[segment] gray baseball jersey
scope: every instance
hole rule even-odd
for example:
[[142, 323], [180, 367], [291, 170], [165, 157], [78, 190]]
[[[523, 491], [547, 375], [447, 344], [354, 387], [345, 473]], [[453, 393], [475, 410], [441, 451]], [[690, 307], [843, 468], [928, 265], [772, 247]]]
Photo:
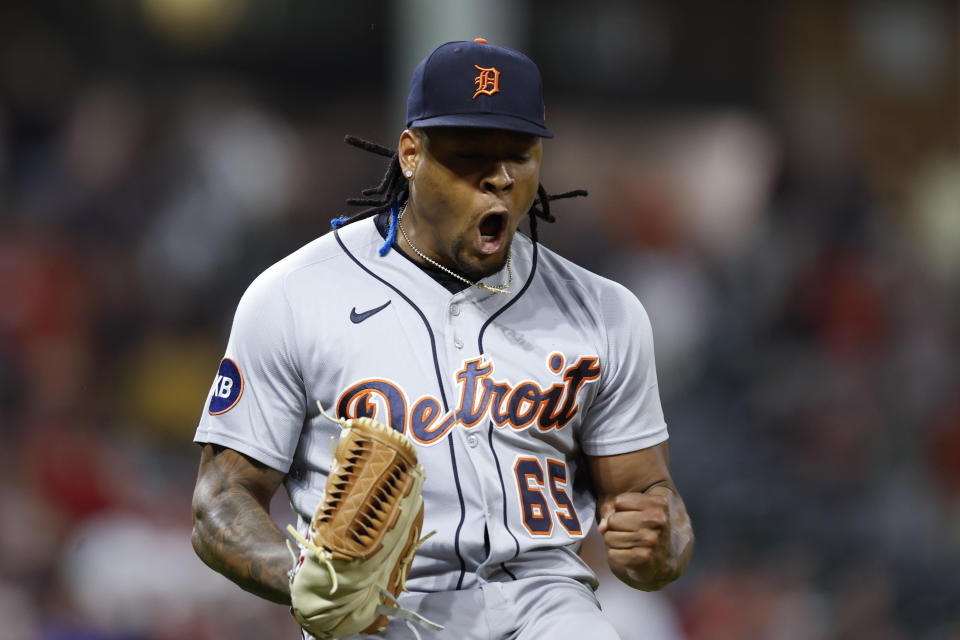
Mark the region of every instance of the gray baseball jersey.
[[[518, 233], [513, 242], [514, 293], [505, 296], [470, 286], [454, 295], [398, 251], [377, 255], [383, 240], [370, 218], [322, 236], [269, 268], [252, 283], [239, 304], [226, 351], [194, 440], [232, 448], [287, 474], [285, 484], [302, 531], [322, 497], [331, 460], [331, 440], [340, 428], [319, 415], [317, 401], [343, 418], [371, 416], [412, 438], [426, 471], [424, 532], [437, 531], [417, 552], [407, 584], [411, 591], [429, 592], [472, 588], [483, 582], [559, 575], [595, 585], [595, 577], [577, 554], [580, 541], [594, 521], [595, 503], [584, 456], [606, 456], [647, 448], [668, 439], [656, 382], [651, 327], [641, 303], [624, 287], [582, 269]], [[501, 283], [504, 272], [485, 279], [489, 285]]]

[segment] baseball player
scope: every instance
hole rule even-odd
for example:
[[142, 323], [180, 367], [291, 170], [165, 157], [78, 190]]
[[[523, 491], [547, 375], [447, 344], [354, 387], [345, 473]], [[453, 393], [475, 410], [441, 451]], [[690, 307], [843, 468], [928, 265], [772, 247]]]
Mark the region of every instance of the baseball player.
[[[374, 418], [410, 438], [425, 470], [423, 532], [436, 531], [416, 552], [400, 604], [445, 627], [444, 631], [421, 630], [423, 637], [616, 639], [593, 594], [597, 578], [577, 554], [582, 540], [596, 519], [613, 573], [631, 587], [657, 590], [682, 575], [689, 561], [694, 539], [686, 509], [669, 473], [666, 427], [658, 394], [651, 328], [642, 304], [622, 286], [579, 268], [536, 242], [536, 218], [550, 220], [550, 196], [539, 183], [544, 138], [553, 137], [545, 125], [540, 72], [526, 55], [479, 40], [441, 44], [415, 68], [409, 93], [406, 124], [394, 153], [360, 141], [355, 144], [393, 156], [385, 180], [353, 202], [368, 209], [333, 222], [336, 228], [270, 267], [251, 284], [238, 305], [230, 337], [195, 436], [203, 451], [194, 499], [194, 549], [207, 564], [250, 592], [279, 603], [290, 604], [288, 539], [269, 517], [268, 504], [282, 482], [304, 533], [323, 494], [338, 426], [321, 416], [320, 405], [341, 418]], [[413, 638], [407, 626], [395, 618], [380, 635], [389, 638]], [[531, 235], [516, 232], [526, 217]]]

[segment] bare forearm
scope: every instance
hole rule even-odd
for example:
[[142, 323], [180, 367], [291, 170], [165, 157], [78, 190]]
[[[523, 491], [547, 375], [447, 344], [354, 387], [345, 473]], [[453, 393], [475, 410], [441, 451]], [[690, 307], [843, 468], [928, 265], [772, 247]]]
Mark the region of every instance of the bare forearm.
[[286, 545], [286, 538], [262, 507], [253, 497], [240, 491], [232, 491], [212, 500], [211, 504], [195, 509], [192, 543], [196, 552], [205, 563], [246, 590], [266, 599], [283, 604], [290, 604], [288, 574], [293, 562]]
[[282, 481], [283, 474], [230, 449], [206, 444], [203, 450], [198, 478], [193, 497], [193, 546], [200, 558], [209, 566], [251, 593], [280, 604], [290, 604], [288, 574], [293, 562], [286, 545], [286, 538], [269, 516], [270, 501]]

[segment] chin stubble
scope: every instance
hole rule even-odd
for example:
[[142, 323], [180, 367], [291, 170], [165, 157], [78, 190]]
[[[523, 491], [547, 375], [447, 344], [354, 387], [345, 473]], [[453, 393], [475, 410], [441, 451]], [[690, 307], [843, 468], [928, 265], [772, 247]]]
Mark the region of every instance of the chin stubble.
[[463, 256], [467, 254], [464, 240], [459, 240], [456, 245], [454, 253], [455, 259], [455, 268], [460, 275], [474, 282], [479, 281], [502, 270], [510, 253], [512, 242], [512, 237], [507, 243], [506, 248], [498, 262], [490, 268], [482, 269], [467, 264]]

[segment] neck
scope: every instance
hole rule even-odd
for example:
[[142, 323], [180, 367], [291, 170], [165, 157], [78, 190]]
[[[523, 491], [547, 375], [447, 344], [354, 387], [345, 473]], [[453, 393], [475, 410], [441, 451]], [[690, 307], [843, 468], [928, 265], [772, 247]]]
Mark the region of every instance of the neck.
[[400, 207], [398, 215], [398, 224], [397, 242], [399, 247], [416, 262], [427, 265], [434, 265], [438, 263], [445, 268], [456, 269], [456, 265], [453, 259], [431, 250], [432, 243], [429, 232], [418, 232], [418, 227], [415, 207], [411, 206], [409, 200]]

